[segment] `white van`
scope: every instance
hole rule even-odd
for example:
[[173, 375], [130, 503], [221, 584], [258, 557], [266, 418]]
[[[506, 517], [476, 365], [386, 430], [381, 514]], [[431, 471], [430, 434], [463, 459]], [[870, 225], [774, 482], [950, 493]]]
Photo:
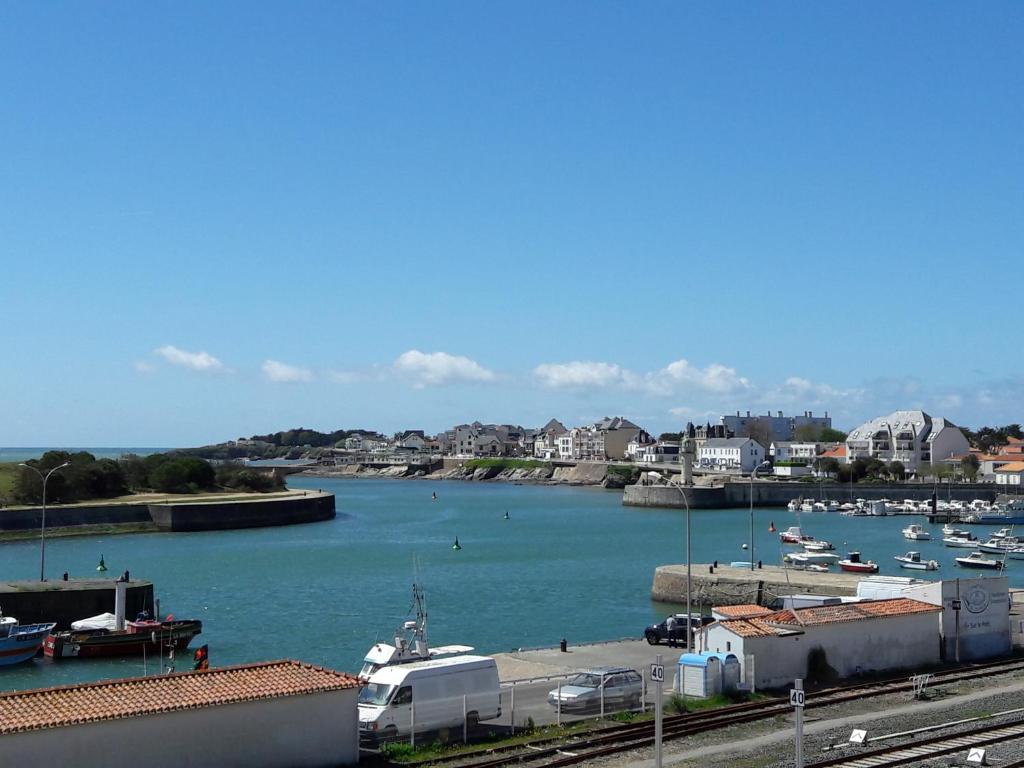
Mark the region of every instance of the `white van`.
[[501, 716], [501, 695], [496, 662], [489, 657], [467, 655], [384, 667], [373, 673], [359, 694], [358, 703], [361, 740], [378, 742], [390, 741], [407, 736], [415, 729], [415, 733], [463, 728], [464, 716], [470, 731], [480, 722], [494, 719]]

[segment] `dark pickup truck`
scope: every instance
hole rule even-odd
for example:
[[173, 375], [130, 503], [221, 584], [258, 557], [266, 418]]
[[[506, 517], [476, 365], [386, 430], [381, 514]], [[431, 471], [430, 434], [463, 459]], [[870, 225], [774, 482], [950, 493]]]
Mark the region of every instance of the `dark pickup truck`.
[[[686, 646], [686, 634], [687, 614], [674, 614], [671, 618], [675, 619], [675, 625], [670, 634], [668, 626], [669, 619], [647, 627], [644, 632], [644, 637], [649, 644], [653, 645], [665, 642], [682, 646]], [[713, 618], [692, 614], [693, 630], [695, 631], [714, 620]]]

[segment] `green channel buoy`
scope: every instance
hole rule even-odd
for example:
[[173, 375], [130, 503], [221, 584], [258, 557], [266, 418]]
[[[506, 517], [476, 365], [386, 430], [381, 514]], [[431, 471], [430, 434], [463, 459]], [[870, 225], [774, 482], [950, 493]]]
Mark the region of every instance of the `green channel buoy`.
[[99, 564], [96, 569], [99, 572], [103, 572], [107, 571], [107, 567], [106, 567], [103, 555], [101, 553], [101, 558]]
[[452, 546], [453, 551], [454, 550], [461, 550], [462, 546], [460, 545], [458, 537], [456, 536], [454, 543]]

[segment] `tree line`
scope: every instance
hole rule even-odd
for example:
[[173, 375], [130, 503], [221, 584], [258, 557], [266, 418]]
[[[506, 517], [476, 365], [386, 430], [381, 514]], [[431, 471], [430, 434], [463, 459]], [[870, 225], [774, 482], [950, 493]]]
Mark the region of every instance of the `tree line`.
[[[25, 463], [45, 475], [63, 463], [69, 465], [51, 474], [47, 484], [47, 501], [51, 503], [69, 503], [122, 496], [135, 492], [190, 493], [205, 491], [230, 490], [263, 492], [284, 488], [284, 482], [276, 476], [256, 471], [234, 462], [221, 463], [215, 466], [205, 459], [176, 453], [157, 453], [146, 456], [126, 455], [117, 460], [107, 458], [99, 459], [87, 452], [49, 451], [39, 458]], [[37, 504], [42, 502], [42, 478], [32, 469], [21, 467], [15, 477], [12, 495], [16, 503]]]

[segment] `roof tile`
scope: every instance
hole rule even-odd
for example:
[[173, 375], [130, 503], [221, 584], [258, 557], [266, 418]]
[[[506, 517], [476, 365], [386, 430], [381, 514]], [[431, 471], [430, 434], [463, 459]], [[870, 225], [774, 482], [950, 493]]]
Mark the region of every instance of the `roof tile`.
[[207, 670], [4, 693], [0, 693], [0, 734], [12, 733], [226, 704], [354, 688], [360, 684], [356, 678], [346, 674], [290, 660], [282, 660], [257, 664], [233, 666]]

